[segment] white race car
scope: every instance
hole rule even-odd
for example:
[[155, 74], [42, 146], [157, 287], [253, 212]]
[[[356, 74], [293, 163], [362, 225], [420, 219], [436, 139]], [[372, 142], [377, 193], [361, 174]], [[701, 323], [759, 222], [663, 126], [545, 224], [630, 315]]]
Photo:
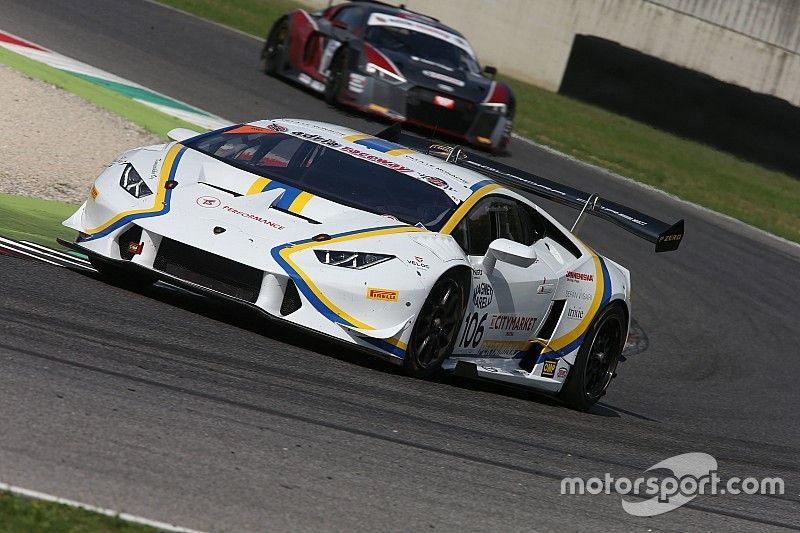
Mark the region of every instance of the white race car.
[[331, 124], [287, 119], [255, 121], [204, 134], [182, 129], [170, 131], [172, 143], [131, 150], [113, 161], [94, 182], [88, 200], [63, 224], [79, 232], [75, 242], [59, 242], [86, 254], [99, 272], [124, 283], [148, 284], [160, 280], [214, 297], [229, 299], [257, 309], [266, 317], [313, 331], [401, 364], [410, 375], [426, 378], [442, 368], [467, 376], [507, 382], [558, 395], [568, 405], [585, 410], [603, 395], [615, 371], [628, 331], [630, 316], [630, 277], [627, 269], [593, 251], [518, 190], [535, 194], [582, 209], [576, 225], [588, 212], [610, 220], [655, 243], [657, 252], [676, 249], [683, 234], [683, 221], [669, 225], [637, 212], [458, 149], [409, 138], [406, 145], [397, 144], [399, 129], [392, 126], [376, 137]]

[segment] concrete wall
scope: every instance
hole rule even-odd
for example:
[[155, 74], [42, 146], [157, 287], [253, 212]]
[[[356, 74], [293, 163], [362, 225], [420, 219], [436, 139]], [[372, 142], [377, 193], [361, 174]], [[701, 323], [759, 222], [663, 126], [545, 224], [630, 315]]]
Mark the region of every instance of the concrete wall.
[[[403, 0], [407, 7], [433, 16], [464, 33], [476, 49], [482, 62], [498, 67], [502, 72], [554, 91], [559, 88], [576, 34], [598, 36], [675, 64], [708, 74], [720, 80], [784, 99], [796, 106], [800, 105], [800, 3], [796, 0]], [[305, 0], [316, 7], [327, 7], [328, 0]]]

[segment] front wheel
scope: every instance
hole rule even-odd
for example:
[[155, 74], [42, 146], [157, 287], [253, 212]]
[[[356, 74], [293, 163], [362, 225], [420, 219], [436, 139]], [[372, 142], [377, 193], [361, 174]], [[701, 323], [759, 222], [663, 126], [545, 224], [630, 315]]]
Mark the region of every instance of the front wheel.
[[343, 46], [336, 54], [331, 62], [325, 88], [324, 96], [325, 102], [335, 107], [338, 103], [338, 98], [344, 87], [347, 74], [347, 53]]
[[612, 304], [604, 309], [594, 320], [587, 333], [576, 358], [575, 364], [568, 375], [567, 381], [559, 395], [566, 405], [578, 410], [586, 411], [603, 396], [613, 377], [625, 342], [626, 320], [625, 312], [620, 305]]
[[422, 378], [430, 377], [440, 369], [443, 362], [452, 352], [456, 338], [466, 307], [465, 286], [454, 273], [447, 273], [437, 281], [420, 311], [413, 329], [404, 361], [405, 372], [410, 376]]
[[289, 30], [288, 21], [284, 20], [273, 27], [266, 41], [261, 53], [260, 61], [260, 67], [263, 72], [271, 76], [276, 76], [283, 67], [285, 62]]

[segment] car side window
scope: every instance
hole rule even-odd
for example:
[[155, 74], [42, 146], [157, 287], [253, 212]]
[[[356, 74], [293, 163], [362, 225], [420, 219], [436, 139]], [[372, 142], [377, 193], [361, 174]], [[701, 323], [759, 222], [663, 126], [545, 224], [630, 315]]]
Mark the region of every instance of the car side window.
[[495, 218], [497, 230], [493, 238], [505, 238], [529, 246], [544, 236], [544, 224], [538, 213], [528, 206], [518, 201], [510, 199], [503, 199], [495, 204], [494, 210], [496, 214]]
[[541, 217], [530, 207], [514, 199], [498, 197], [488, 197], [477, 204], [458, 225], [452, 232], [452, 236], [468, 255], [477, 256], [485, 255], [490, 243], [495, 239], [504, 238], [529, 246], [544, 236], [544, 225]]
[[466, 229], [468, 236], [468, 255], [480, 256], [485, 254], [492, 239], [492, 219], [490, 209], [492, 202], [484, 200], [474, 207], [469, 213], [466, 218]]

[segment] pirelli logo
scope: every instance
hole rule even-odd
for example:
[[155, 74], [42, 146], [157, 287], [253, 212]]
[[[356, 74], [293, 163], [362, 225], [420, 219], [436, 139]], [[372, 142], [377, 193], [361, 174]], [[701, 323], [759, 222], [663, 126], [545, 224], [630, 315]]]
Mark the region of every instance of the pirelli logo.
[[367, 299], [378, 300], [396, 302], [399, 298], [399, 291], [395, 290], [388, 289], [374, 288], [368, 288], [367, 295]]

